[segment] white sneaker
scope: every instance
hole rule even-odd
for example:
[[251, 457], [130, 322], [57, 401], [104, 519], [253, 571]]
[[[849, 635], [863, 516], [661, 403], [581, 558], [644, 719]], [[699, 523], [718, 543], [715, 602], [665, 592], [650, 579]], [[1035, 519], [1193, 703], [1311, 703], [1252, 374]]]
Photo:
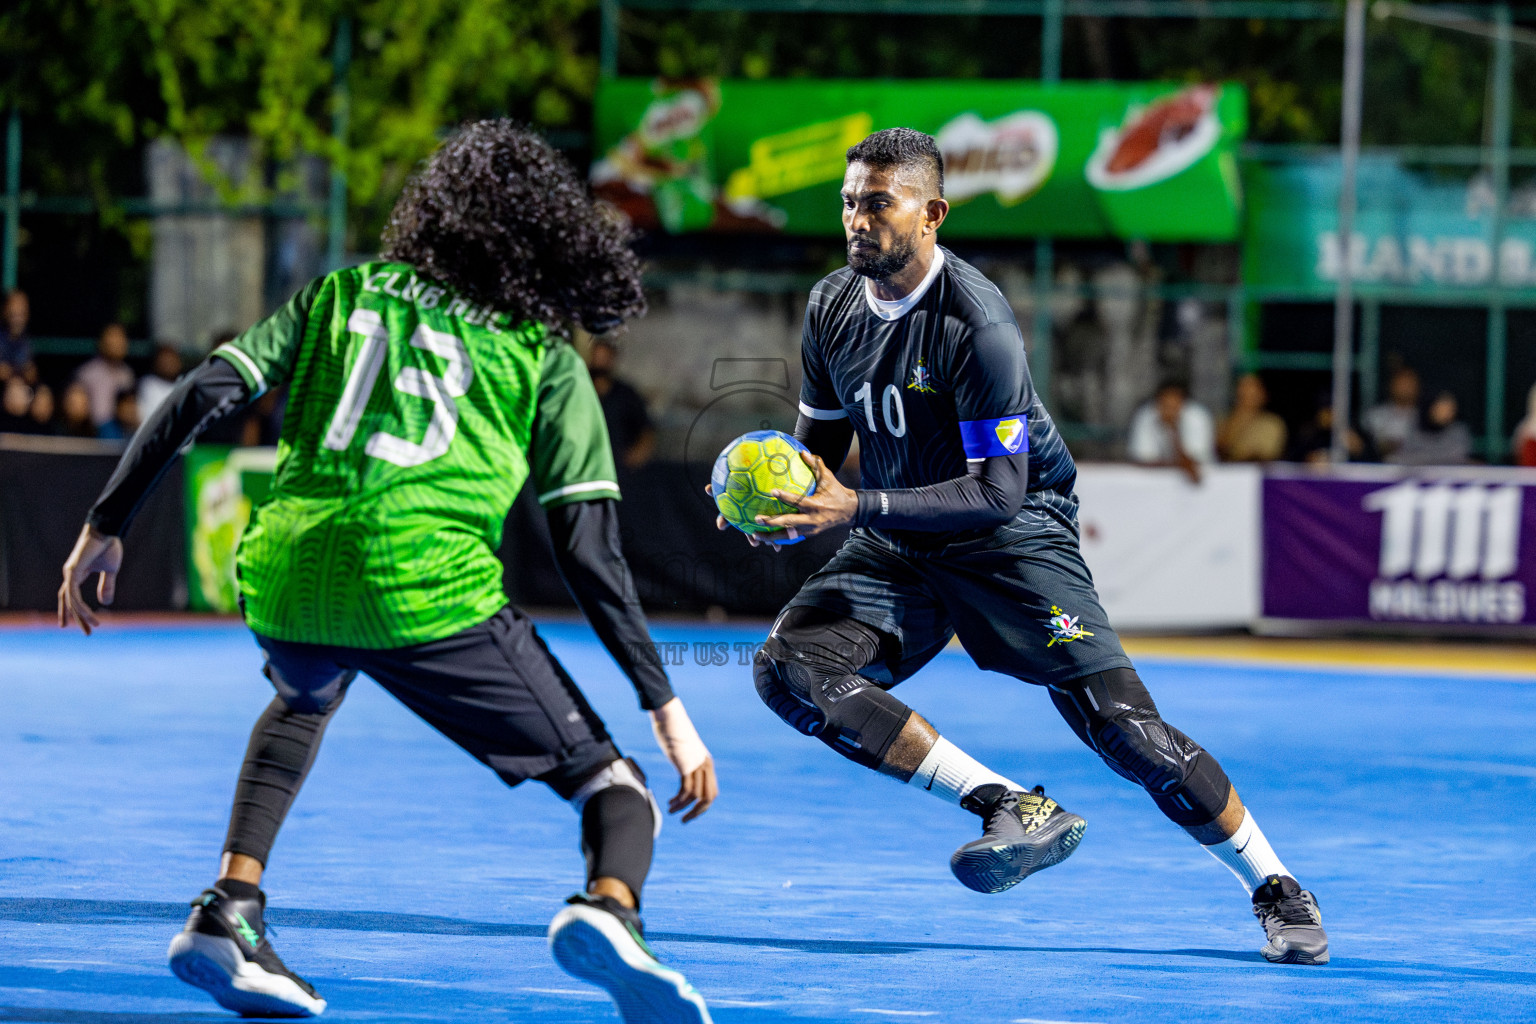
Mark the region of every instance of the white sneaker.
[[644, 940], [638, 913], [607, 897], [583, 893], [568, 898], [567, 905], [551, 922], [548, 934], [554, 960], [570, 975], [609, 991], [625, 1024], [714, 1024], [703, 998], [681, 973], [660, 963]]

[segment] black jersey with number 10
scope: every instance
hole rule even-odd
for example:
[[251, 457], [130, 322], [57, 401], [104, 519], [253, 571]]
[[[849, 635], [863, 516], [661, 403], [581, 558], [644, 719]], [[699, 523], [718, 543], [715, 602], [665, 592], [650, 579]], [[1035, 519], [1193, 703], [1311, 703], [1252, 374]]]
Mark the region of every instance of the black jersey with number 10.
[[919, 487], [966, 475], [968, 460], [1029, 453], [1028, 497], [1017, 515], [998, 529], [944, 532], [876, 530], [898, 547], [927, 553], [953, 546], [996, 547], [1041, 530], [1076, 530], [1075, 463], [1032, 386], [1021, 333], [1007, 300], [985, 276], [947, 250], [940, 249], [941, 264], [921, 298], [897, 319], [883, 319], [873, 308], [866, 279], [844, 267], [820, 281], [809, 296], [802, 341], [803, 377], [800, 410], [812, 419], [850, 418], [860, 443], [861, 488], [884, 490]]

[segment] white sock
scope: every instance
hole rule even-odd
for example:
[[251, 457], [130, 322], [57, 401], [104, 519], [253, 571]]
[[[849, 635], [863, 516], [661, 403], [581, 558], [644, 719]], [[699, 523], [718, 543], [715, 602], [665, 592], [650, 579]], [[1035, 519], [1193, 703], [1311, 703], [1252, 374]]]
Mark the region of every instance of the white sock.
[[1225, 842], [1205, 847], [1215, 858], [1229, 868], [1242, 884], [1250, 895], [1272, 876], [1290, 874], [1276, 854], [1252, 817], [1245, 808], [1244, 817], [1235, 834]]
[[1024, 791], [1024, 787], [991, 771], [941, 736], [937, 740], [909, 781], [909, 785], [928, 791], [947, 801], [958, 805], [963, 798], [977, 787], [988, 784], [1001, 784], [1017, 791]]

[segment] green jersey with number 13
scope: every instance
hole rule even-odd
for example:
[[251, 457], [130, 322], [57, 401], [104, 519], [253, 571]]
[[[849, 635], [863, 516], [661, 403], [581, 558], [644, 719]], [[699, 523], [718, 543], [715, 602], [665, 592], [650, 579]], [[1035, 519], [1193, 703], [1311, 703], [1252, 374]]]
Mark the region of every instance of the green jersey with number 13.
[[399, 647], [444, 638], [488, 618], [506, 603], [496, 551], [509, 507], [530, 473], [544, 506], [620, 495], [600, 403], [577, 352], [538, 323], [511, 323], [505, 315], [473, 304], [402, 263], [371, 263], [326, 275], [310, 283], [276, 313], [214, 352], [237, 370], [255, 395], [285, 383], [291, 384], [271, 494], [256, 511], [240, 546], [237, 563], [247, 623], [259, 634], [283, 640], [367, 648]]

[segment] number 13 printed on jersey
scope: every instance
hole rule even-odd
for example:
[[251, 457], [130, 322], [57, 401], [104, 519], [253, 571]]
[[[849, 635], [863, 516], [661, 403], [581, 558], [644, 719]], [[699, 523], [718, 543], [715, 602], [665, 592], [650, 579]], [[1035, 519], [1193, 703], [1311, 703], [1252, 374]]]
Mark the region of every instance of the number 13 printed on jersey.
[[[441, 376], [413, 367], [404, 368], [394, 377], [393, 388], [401, 393], [428, 400], [434, 404], [430, 422], [421, 442], [414, 442], [383, 431], [374, 432], [367, 440], [365, 454], [402, 467], [420, 466], [447, 453], [457, 432], [458, 409], [454, 399], [466, 394], [473, 379], [473, 367], [462, 341], [454, 335], [419, 324], [408, 343], [443, 359], [448, 365]], [[356, 308], [347, 320], [348, 330], [364, 340], [324, 440], [325, 448], [338, 451], [350, 447], [387, 355], [388, 331], [378, 311]]]

